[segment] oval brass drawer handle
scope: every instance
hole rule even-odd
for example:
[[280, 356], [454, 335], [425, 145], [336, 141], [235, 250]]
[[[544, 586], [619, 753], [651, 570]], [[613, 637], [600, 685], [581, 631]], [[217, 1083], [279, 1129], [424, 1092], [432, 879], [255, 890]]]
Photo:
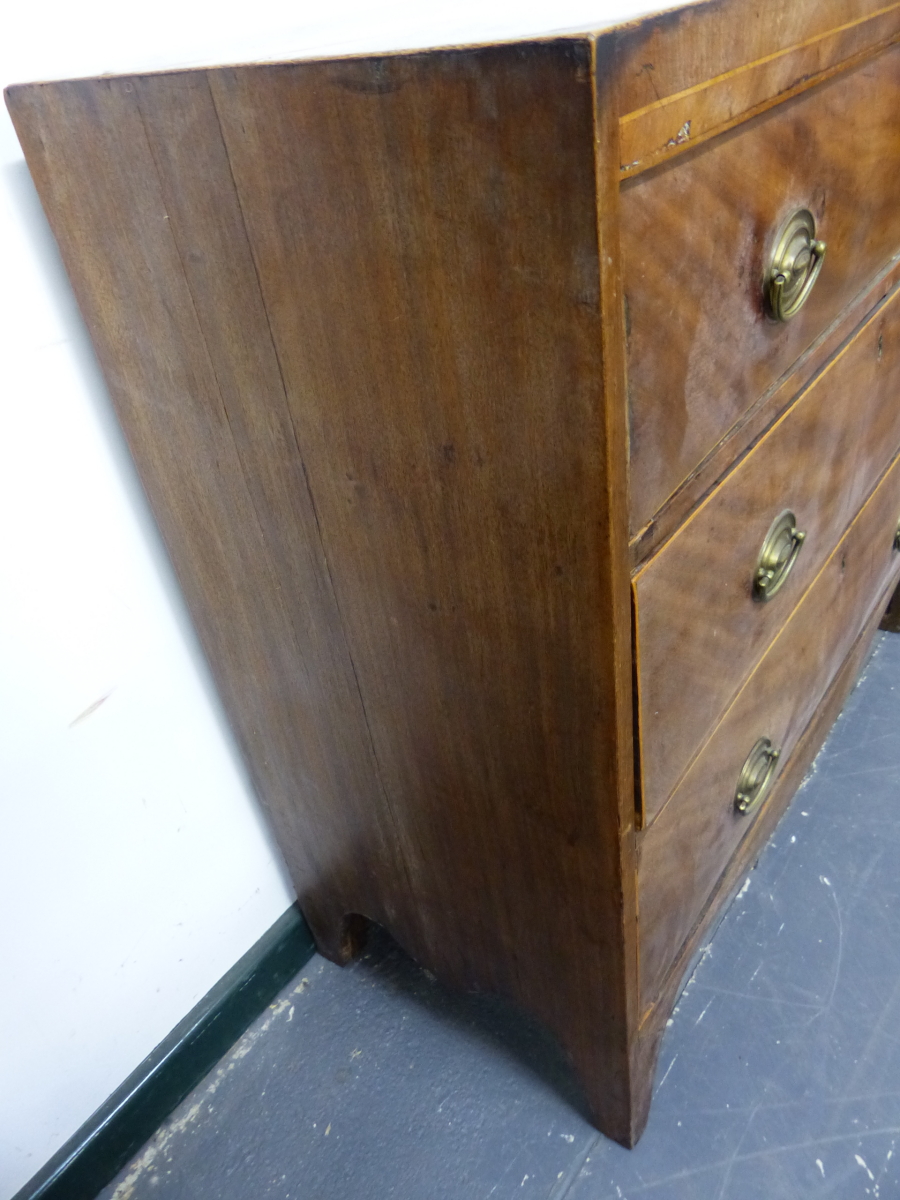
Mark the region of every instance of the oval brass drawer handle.
[[806, 537], [805, 533], [796, 529], [796, 518], [791, 510], [784, 510], [773, 522], [765, 538], [758, 557], [753, 579], [753, 599], [762, 602], [768, 602], [779, 591], [791, 571]]
[[776, 765], [781, 753], [768, 738], [762, 737], [755, 743], [743, 765], [738, 781], [734, 800], [735, 810], [742, 815], [748, 815], [756, 810], [761, 804], [769, 790], [776, 772]]
[[770, 315], [777, 321], [788, 322], [805, 303], [820, 272], [826, 251], [826, 244], [815, 237], [815, 219], [809, 210], [799, 209], [790, 216], [780, 232], [766, 276], [765, 293]]

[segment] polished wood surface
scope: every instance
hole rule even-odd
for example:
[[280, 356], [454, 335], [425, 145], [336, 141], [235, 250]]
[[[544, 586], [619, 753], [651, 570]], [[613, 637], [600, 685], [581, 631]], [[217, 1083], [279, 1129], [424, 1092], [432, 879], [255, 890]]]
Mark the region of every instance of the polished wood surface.
[[[691, 947], [772, 825], [857, 669], [862, 642], [849, 646], [884, 580], [850, 541], [861, 575], [838, 591], [844, 623], [828, 612], [808, 695], [790, 694], [790, 735], [797, 743], [767, 803], [726, 864], [718, 833], [679, 890], [677, 864], [686, 861], [676, 796], [650, 829], [636, 834], [635, 755], [657, 735], [633, 728], [638, 656], [659, 657], [653, 604], [687, 607], [668, 573], [638, 577], [638, 629], [631, 620], [631, 566], [703, 529], [716, 497], [731, 495], [803, 401], [794, 401], [811, 378], [861, 380], [870, 391], [843, 414], [847, 453], [836, 458], [833, 422], [819, 449], [841, 480], [818, 484], [820, 542], [809, 569], [830, 554], [896, 440], [886, 379], [898, 377], [887, 305], [856, 340], [847, 339], [895, 285], [900, 224], [892, 199], [899, 130], [891, 105], [898, 51], [850, 64], [894, 35], [897, 7], [863, 0], [717, 0], [620, 29], [495, 46], [13, 87], [6, 98], [218, 685], [322, 953], [344, 962], [374, 919], [449, 984], [502, 992], [545, 1021], [568, 1050], [600, 1129], [630, 1146], [645, 1124], [659, 1039]], [[830, 256], [807, 312], [777, 331], [758, 309], [763, 256], [778, 220], [800, 203], [814, 207]], [[704, 117], [685, 116], [705, 145], [665, 147], [677, 160], [622, 183], [623, 143], [638, 137], [649, 154], [693, 88]], [[838, 587], [827, 566], [807, 597]], [[715, 136], [724, 111], [741, 129]], [[727, 752], [746, 754], [743, 726]], [[774, 503], [754, 484], [754, 506]]]
[[711, 892], [754, 819], [734, 811], [735, 786], [745, 758], [758, 737], [768, 737], [781, 752], [782, 770], [869, 614], [873, 602], [900, 573], [900, 553], [893, 547], [900, 507], [900, 459], [892, 467], [834, 551], [814, 583], [731, 706], [656, 822], [639, 837], [639, 905], [641, 916], [641, 994], [648, 1005], [658, 992], [664, 975], [699, 916]]
[[[661, 99], [657, 98], [621, 118], [621, 171], [627, 179], [727, 130], [757, 114], [861, 62], [900, 38], [900, 2], [874, 13], [861, 16], [781, 50]], [[642, 64], [645, 78], [650, 75], [651, 64]]]
[[728, 474], [772, 423], [784, 413], [854, 332], [863, 320], [889, 296], [900, 281], [900, 260], [896, 256], [886, 268], [864, 287], [854, 300], [776, 383], [762, 395], [757, 403], [751, 406], [707, 456], [698, 464], [685, 481], [630, 543], [630, 558], [635, 572], [680, 529], [695, 508]]
[[711, 892], [704, 907], [644, 1015], [636, 1042], [638, 1055], [646, 1062], [654, 1061], [670, 1015], [691, 965], [768, 841], [822, 746], [848, 694], [856, 684], [878, 630], [880, 616], [890, 596], [890, 587], [876, 599], [872, 611], [845, 660], [833, 678], [812, 719], [797, 742], [787, 763], [783, 764], [766, 801]]
[[635, 1139], [650, 1081], [629, 1081], [629, 1021], [634, 1017], [635, 919], [624, 920], [622, 894], [633, 893], [629, 599], [624, 499], [624, 420], [606, 421], [600, 304], [592, 44], [572, 40], [482, 51], [248, 68], [48, 85], [11, 93], [16, 123], [107, 373], [114, 399], [185, 587], [225, 701], [251, 761], [320, 949], [340, 958], [351, 913], [384, 923], [414, 956], [457, 984], [509, 994], [550, 1024], [579, 1063], [599, 1124], [623, 1142]]
[[[894, 0], [752, 0], [712, 0], [657, 15], [654, 19], [638, 21], [616, 32], [617, 102], [622, 117], [690, 90], [700, 88], [727, 76], [731, 78], [769, 59], [776, 61], [804, 45], [830, 41], [838, 30], [857, 29], [864, 31], [898, 8]], [[773, 100], [780, 96], [777, 84], [772, 89]]]
[[[895, 291], [825, 367], [810, 387], [634, 579], [639, 658], [638, 689], [644, 823], [654, 819], [717, 720], [785, 622], [900, 445], [900, 404], [895, 403], [900, 369], [900, 292]], [[764, 604], [752, 598], [753, 575], [762, 543], [773, 520], [786, 508], [792, 511], [806, 537], [786, 582], [771, 600]], [[848, 437], [847, 412], [853, 412], [854, 436]]]
[[[636, 534], [754, 401], [779, 377], [900, 247], [900, 209], [894, 200], [900, 162], [900, 130], [894, 99], [900, 87], [900, 49], [891, 49], [868, 63], [788, 102], [673, 163], [622, 186], [622, 256], [629, 325], [628, 370], [631, 423], [631, 529]], [[828, 246], [827, 258], [807, 305], [788, 325], [775, 323], [763, 311], [762, 280], [774, 237], [786, 217], [796, 208], [809, 207]]]

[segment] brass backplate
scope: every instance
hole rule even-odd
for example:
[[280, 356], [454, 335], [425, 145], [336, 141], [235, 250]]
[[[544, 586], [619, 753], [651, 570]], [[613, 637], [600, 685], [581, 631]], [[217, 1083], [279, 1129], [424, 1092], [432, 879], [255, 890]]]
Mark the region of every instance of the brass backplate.
[[737, 812], [742, 815], [748, 815], [759, 808], [768, 792], [775, 775], [777, 762], [780, 756], [780, 751], [775, 749], [770, 739], [763, 736], [755, 743], [743, 765], [739, 776], [734, 799], [734, 805]]
[[755, 601], [766, 602], [772, 599], [784, 584], [796, 560], [805, 538], [805, 533], [797, 530], [795, 514], [790, 510], [785, 509], [774, 520], [767, 533], [758, 556], [754, 572], [752, 593]]
[[764, 287], [768, 311], [775, 320], [785, 322], [791, 319], [805, 303], [818, 276], [826, 250], [826, 244], [816, 238], [815, 218], [808, 209], [800, 209], [792, 213], [778, 234], [765, 280]]

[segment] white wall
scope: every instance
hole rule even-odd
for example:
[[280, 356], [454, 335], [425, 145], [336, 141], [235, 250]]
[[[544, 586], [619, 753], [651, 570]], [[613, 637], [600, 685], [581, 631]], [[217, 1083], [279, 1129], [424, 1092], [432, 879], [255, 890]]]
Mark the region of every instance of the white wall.
[[0, 177], [0, 816], [0, 1197], [17, 1190], [294, 899], [222, 724], [167, 567], [117, 431], [111, 424], [104, 389], [24, 163], [10, 135]]
[[[291, 902], [294, 896], [231, 744], [169, 569], [109, 407], [105, 389], [5, 109], [0, 120], [0, 825], [0, 1199], [15, 1193]], [[0, 83], [177, 66], [487, 40], [611, 21], [656, 6], [643, 0], [460, 0], [452, 2], [337, 0], [317, 6], [298, 0], [131, 0], [7, 4], [0, 47]]]

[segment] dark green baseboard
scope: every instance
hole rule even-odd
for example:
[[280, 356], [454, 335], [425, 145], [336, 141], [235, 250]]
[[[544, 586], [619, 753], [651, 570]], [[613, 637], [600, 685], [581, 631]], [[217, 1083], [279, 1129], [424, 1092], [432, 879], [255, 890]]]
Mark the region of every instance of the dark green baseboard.
[[161, 1123], [200, 1081], [315, 952], [310, 932], [296, 905], [285, 912], [260, 940], [252, 947], [33, 1178], [15, 1196], [12, 1200], [92, 1200], [152, 1135]]

